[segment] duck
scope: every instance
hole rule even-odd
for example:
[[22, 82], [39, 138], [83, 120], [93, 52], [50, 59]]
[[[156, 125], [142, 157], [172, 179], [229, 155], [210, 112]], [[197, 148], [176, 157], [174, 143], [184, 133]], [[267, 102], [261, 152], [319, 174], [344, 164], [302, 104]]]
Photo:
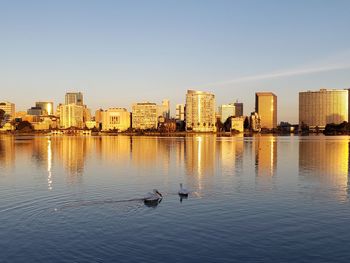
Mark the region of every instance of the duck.
[[188, 197], [189, 193], [189, 191], [187, 189], [183, 188], [183, 186], [181, 182], [180, 184], [180, 191], [179, 189], [178, 194], [182, 197]]
[[160, 202], [163, 196], [162, 195], [157, 189], [154, 189], [153, 192], [151, 192], [147, 193], [145, 197], [143, 199], [144, 202], [147, 203], [156, 203]]

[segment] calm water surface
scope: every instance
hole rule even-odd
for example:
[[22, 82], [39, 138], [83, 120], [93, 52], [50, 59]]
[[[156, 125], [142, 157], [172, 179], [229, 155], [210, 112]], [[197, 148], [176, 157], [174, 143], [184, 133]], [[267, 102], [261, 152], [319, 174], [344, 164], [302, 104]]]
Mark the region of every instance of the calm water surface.
[[[26, 136], [16, 137], [1, 135], [0, 140], [0, 262], [288, 262], [350, 262], [350, 257], [349, 148], [349, 137], [278, 137], [262, 136], [251, 138], [236, 137], [219, 138], [212, 135], [181, 138], [137, 137], [73, 137]], [[162, 201], [157, 207], [147, 207], [138, 199], [155, 187], [165, 195]], [[188, 199], [181, 200], [177, 194], [180, 181], [193, 192]]]

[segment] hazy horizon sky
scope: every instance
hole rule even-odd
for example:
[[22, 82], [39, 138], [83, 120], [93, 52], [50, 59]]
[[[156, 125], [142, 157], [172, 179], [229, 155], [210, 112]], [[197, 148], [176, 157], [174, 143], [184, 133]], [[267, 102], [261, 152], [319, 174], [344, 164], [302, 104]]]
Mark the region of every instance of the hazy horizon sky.
[[125, 107], [130, 110], [132, 102], [149, 101], [160, 103], [164, 97], [170, 100], [173, 113], [175, 104], [184, 103], [187, 89], [195, 89], [213, 92], [216, 96], [217, 105], [238, 100], [244, 103], [244, 110], [246, 115], [254, 110], [255, 91], [273, 91], [278, 97], [278, 121], [298, 122], [298, 92], [323, 88], [338, 89], [350, 88], [350, 15], [350, 1], [324, 1], [320, 0], [298, 1], [226, 1], [222, 0], [144, 1], [15, 1], [0, 1], [0, 88], [0, 101], [7, 100], [16, 103], [17, 110], [25, 110], [34, 105], [35, 101], [54, 101], [55, 105], [63, 100], [66, 91], [80, 91], [84, 93], [84, 101], [93, 111], [97, 108]]

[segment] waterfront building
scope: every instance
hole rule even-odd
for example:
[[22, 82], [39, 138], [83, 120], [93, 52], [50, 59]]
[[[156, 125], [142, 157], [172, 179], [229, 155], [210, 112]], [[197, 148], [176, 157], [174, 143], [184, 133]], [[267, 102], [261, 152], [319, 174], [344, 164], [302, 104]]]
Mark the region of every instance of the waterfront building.
[[235, 104], [234, 102], [235, 110], [235, 117], [242, 117], [243, 115], [243, 103], [236, 102]]
[[83, 100], [83, 94], [80, 92], [67, 92], [65, 95], [65, 103], [66, 105], [70, 104], [74, 104], [82, 106], [84, 105]]
[[53, 109], [54, 107], [53, 102], [36, 102], [35, 105], [36, 108], [40, 108], [42, 112], [41, 116], [42, 115], [53, 115]]
[[236, 112], [235, 109], [235, 105], [232, 103], [228, 104], [224, 104], [220, 106], [219, 107], [220, 122], [225, 123], [228, 118], [231, 117], [235, 116]]
[[158, 117], [161, 116], [165, 118], [166, 119], [170, 119], [170, 101], [168, 99], [164, 99], [162, 102], [162, 104], [158, 106]]
[[215, 108], [215, 95], [211, 93], [199, 91], [189, 90], [188, 89], [186, 97], [186, 131], [205, 132], [213, 132], [217, 130], [215, 125], [216, 121]]
[[231, 130], [235, 130], [239, 132], [244, 132], [244, 122], [245, 118], [243, 117], [231, 117]]
[[91, 110], [89, 108], [88, 109], [86, 105], [84, 105], [84, 109], [83, 116], [84, 124], [86, 121], [90, 121], [91, 119]]
[[256, 111], [260, 117], [261, 121], [261, 128], [270, 129], [278, 128], [277, 127], [277, 96], [271, 92], [259, 92], [257, 93], [256, 94], [256, 99], [255, 101]]
[[183, 104], [176, 104], [176, 115], [175, 117], [177, 121], [185, 121], [185, 105]]
[[126, 131], [130, 126], [130, 113], [124, 108], [110, 108], [102, 113], [102, 131], [116, 130], [121, 131]]
[[158, 107], [156, 103], [146, 102], [143, 102], [139, 103], [134, 103], [132, 106], [132, 128], [137, 129], [143, 130], [150, 129], [157, 129], [158, 123]]
[[256, 112], [252, 112], [250, 118], [250, 127], [252, 131], [256, 132], [260, 132], [261, 130], [261, 119], [258, 113]]
[[86, 121], [85, 124], [86, 128], [91, 129], [97, 128], [97, 126], [96, 121]]
[[5, 122], [9, 122], [13, 120], [15, 117], [15, 104], [7, 101], [5, 102], [0, 102], [0, 109], [2, 109], [5, 113]]
[[60, 124], [61, 128], [65, 128], [66, 129], [72, 127], [80, 128], [84, 128], [84, 119], [83, 121], [84, 115], [84, 107], [80, 105], [72, 104], [69, 104], [65, 105], [61, 105], [60, 110]]
[[333, 90], [321, 89], [318, 91], [308, 91], [299, 93], [299, 125], [303, 124], [308, 126], [313, 129], [317, 128], [324, 129], [326, 125], [331, 123], [338, 124], [348, 120], [349, 116], [349, 90]]

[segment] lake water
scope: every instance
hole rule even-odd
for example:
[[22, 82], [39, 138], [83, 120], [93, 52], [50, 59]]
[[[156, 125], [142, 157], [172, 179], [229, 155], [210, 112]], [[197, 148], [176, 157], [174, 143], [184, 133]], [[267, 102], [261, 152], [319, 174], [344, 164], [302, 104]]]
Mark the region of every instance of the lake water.
[[[119, 136], [115, 137], [33, 136], [23, 136], [19, 137], [0, 135], [0, 262], [288, 262], [350, 262], [350, 220], [349, 183], [349, 137], [298, 136], [276, 137], [269, 136], [247, 137], [219, 137], [208, 135], [179, 138]], [[148, 207], [139, 199], [156, 187], [165, 197], [156, 207]], [[190, 198], [181, 200], [177, 193], [181, 181], [191, 192]]]

